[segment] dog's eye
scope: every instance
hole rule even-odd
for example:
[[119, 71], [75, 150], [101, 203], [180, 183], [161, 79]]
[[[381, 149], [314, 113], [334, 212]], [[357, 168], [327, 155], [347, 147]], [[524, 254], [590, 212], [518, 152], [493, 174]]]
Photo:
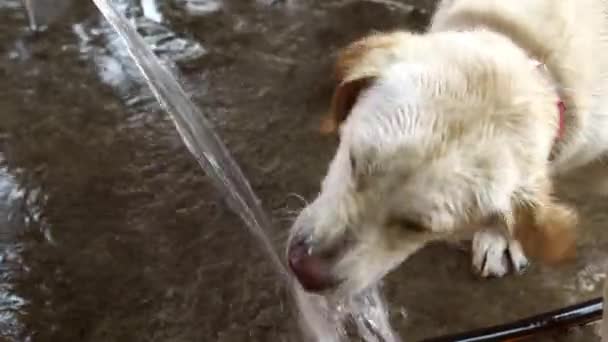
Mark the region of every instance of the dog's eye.
[[390, 223], [394, 225], [398, 226], [403, 229], [416, 232], [424, 232], [428, 231], [427, 227], [423, 224], [418, 221], [409, 218], [399, 217], [395, 217], [390, 220]]

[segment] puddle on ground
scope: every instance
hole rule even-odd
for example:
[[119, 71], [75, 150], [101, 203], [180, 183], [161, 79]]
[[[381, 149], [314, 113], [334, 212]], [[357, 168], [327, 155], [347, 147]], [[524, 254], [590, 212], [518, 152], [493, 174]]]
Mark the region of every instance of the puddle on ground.
[[[171, 122], [159, 108], [115, 36], [92, 5], [85, 1], [58, 1], [70, 5], [54, 14], [44, 32], [30, 33], [27, 16], [19, 0], [0, 1], [0, 253], [0, 336], [7, 341], [296, 341], [298, 329], [284, 291], [266, 257], [211, 186], [181, 142]], [[327, 78], [335, 49], [371, 30], [423, 29], [433, 8], [428, 1], [344, 0], [264, 0], [252, 1], [224, 0], [114, 0], [169, 67], [176, 71], [191, 97], [206, 111], [276, 221], [273, 234], [278, 249], [284, 242], [293, 212], [304, 206], [300, 197], [312, 198], [336, 143], [316, 133], [317, 124], [331, 96], [332, 79]], [[580, 256], [576, 262], [552, 270], [536, 266], [523, 276], [485, 281], [471, 275], [467, 251], [451, 246], [435, 245], [422, 251], [388, 277], [384, 289], [391, 305], [393, 324], [406, 341], [502, 322], [597, 296], [606, 273], [608, 234], [603, 227], [608, 223], [607, 172], [595, 165], [560, 182], [560, 195], [579, 206], [583, 218]], [[593, 341], [588, 331], [565, 336], [567, 341]]]

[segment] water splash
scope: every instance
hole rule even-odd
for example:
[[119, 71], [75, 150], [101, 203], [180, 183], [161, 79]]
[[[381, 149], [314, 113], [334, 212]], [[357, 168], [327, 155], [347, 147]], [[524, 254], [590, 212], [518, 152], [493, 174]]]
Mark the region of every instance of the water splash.
[[25, 328], [20, 319], [20, 314], [27, 301], [16, 293], [13, 282], [20, 270], [21, 260], [20, 253], [23, 247], [15, 242], [15, 236], [19, 234], [20, 229], [27, 216], [12, 215], [14, 207], [23, 205], [28, 199], [26, 192], [17, 182], [15, 178], [3, 165], [3, 155], [0, 153], [0, 340], [14, 340], [25, 332]]
[[205, 15], [216, 12], [220, 10], [222, 6], [222, 2], [219, 0], [183, 0], [178, 2], [178, 3], [184, 7], [187, 12], [191, 15]]
[[156, 0], [142, 0], [141, 3], [142, 8], [144, 17], [145, 17], [155, 22], [159, 23], [163, 21], [163, 17], [160, 11], [159, 10]]
[[33, 0], [24, 0], [24, 5], [27, 13], [31, 31], [37, 31], [39, 28], [39, 24], [38, 26], [35, 14], [35, 8], [33, 2]]
[[168, 112], [185, 144], [217, 188], [226, 198], [231, 208], [239, 215], [267, 253], [277, 272], [290, 286], [294, 300], [298, 305], [303, 331], [306, 339], [325, 342], [343, 341], [348, 336], [343, 323], [348, 319], [352, 319], [361, 337], [366, 341], [372, 342], [379, 341], [393, 342], [399, 340], [390, 328], [386, 308], [377, 288], [370, 289], [365, 293], [340, 303], [329, 303], [325, 298], [305, 293], [296, 283], [290, 275], [263, 228], [270, 227], [270, 221], [242, 172], [224, 145], [212, 129], [212, 125], [198, 108], [190, 100], [171, 73], [158, 59], [142, 38], [133, 28], [128, 20], [112, 6], [109, 0], [93, 0], [106, 19], [124, 41], [130, 56], [135, 62], [161, 106]]
[[43, 31], [51, 24], [59, 18], [69, 7], [71, 0], [22, 0], [23, 5], [27, 14], [30, 30], [35, 32], [39, 31]]

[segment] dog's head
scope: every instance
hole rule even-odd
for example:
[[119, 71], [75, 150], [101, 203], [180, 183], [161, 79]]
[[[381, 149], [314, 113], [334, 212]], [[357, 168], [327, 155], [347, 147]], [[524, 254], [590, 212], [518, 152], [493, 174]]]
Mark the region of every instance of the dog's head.
[[[330, 112], [322, 126], [324, 132], [340, 132], [340, 143], [317, 198], [300, 213], [292, 228], [288, 251], [289, 264], [303, 286], [309, 290], [348, 294], [361, 290], [380, 278], [429, 241], [451, 238], [498, 218], [506, 231], [524, 237], [524, 248], [530, 246], [548, 259], [561, 257], [571, 244], [560, 245], [560, 228], [547, 228], [547, 220], [555, 210], [563, 220], [564, 231], [573, 223], [567, 210], [551, 203], [546, 166], [556, 123], [555, 95], [530, 64], [525, 55], [506, 40], [489, 34], [451, 33], [418, 36], [405, 33], [394, 33], [369, 36], [347, 47], [338, 58], [337, 71], [338, 84], [333, 97]], [[542, 249], [550, 240], [554, 249]]]

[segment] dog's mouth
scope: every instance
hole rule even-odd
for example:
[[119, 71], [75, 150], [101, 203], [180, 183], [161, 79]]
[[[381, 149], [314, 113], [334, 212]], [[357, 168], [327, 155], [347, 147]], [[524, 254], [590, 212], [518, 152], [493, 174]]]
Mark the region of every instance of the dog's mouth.
[[305, 290], [310, 292], [319, 293], [331, 291], [339, 287], [343, 280], [336, 276], [333, 270], [336, 263], [348, 250], [348, 243], [342, 243], [338, 245], [333, 245], [329, 248], [325, 248], [317, 250], [312, 243], [304, 239], [298, 239], [291, 243], [288, 249], [287, 256], [289, 266], [292, 272]]

